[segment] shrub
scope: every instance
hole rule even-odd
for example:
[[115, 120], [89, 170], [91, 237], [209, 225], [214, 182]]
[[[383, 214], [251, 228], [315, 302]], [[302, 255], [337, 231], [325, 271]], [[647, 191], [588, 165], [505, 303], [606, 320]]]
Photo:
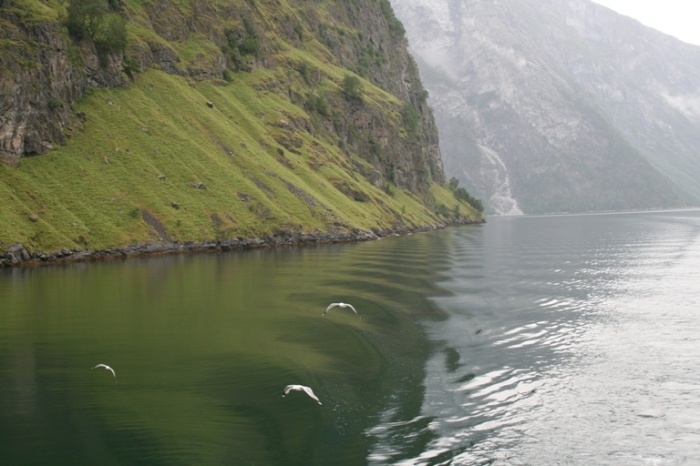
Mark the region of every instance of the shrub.
[[127, 37], [126, 20], [120, 15], [116, 13], [111, 13], [106, 15], [98, 22], [94, 37], [96, 49], [101, 53], [107, 53], [122, 52], [126, 49], [127, 41]]
[[240, 53], [244, 55], [252, 55], [256, 56], [259, 54], [260, 48], [257, 38], [252, 36], [248, 36], [241, 43], [238, 48]]
[[380, 0], [380, 7], [383, 14], [389, 26], [390, 30], [401, 35], [405, 35], [405, 30], [403, 25], [400, 20], [396, 17], [389, 0]]
[[63, 102], [59, 99], [53, 98], [49, 100], [48, 105], [49, 109], [55, 112], [56, 112], [63, 108]]
[[299, 23], [298, 23], [294, 26], [294, 30], [297, 35], [297, 36], [300, 41], [303, 40], [303, 28], [301, 24]]
[[345, 75], [341, 85], [341, 89], [344, 96], [349, 100], [355, 100], [362, 101], [363, 97], [364, 89], [361, 81], [358, 77], [350, 75]]
[[484, 211], [483, 203], [480, 199], [476, 199], [467, 192], [465, 188], [459, 187], [454, 190], [454, 194], [457, 199], [464, 201], [471, 205], [474, 209], [481, 213]]
[[420, 91], [418, 95], [418, 99], [421, 104], [425, 104], [427, 101], [429, 97], [429, 92], [425, 89], [424, 89]]
[[298, 71], [306, 83], [309, 84], [310, 82], [310, 78], [311, 74], [310, 70], [310, 66], [307, 62], [303, 61], [301, 62], [300, 62]]
[[403, 124], [410, 136], [416, 136], [418, 133], [418, 125], [420, 118], [418, 113], [410, 103], [406, 103], [402, 111], [402, 116]]
[[260, 52], [260, 46], [257, 32], [254, 23], [249, 17], [245, 16], [243, 19], [243, 24], [245, 32], [245, 38], [239, 43], [238, 48], [239, 52], [243, 55], [253, 55], [257, 57]]
[[[71, 36], [78, 41], [93, 40], [102, 64], [106, 63], [106, 56], [110, 53], [121, 53], [126, 49], [127, 39], [126, 19], [117, 13], [109, 13], [108, 4], [105, 0], [72, 0], [68, 6], [65, 23]], [[110, 0], [109, 5], [115, 7], [115, 2]]]
[[324, 96], [316, 93], [317, 92], [313, 92], [308, 94], [307, 101], [307, 107], [309, 111], [314, 111], [323, 116], [329, 116], [331, 112], [329, 103]]
[[453, 195], [459, 200], [466, 202], [472, 206], [476, 210], [482, 214], [484, 210], [483, 204], [481, 200], [476, 198], [469, 194], [465, 188], [459, 186], [459, 180], [453, 176], [448, 182], [449, 188], [453, 191]]
[[129, 78], [134, 79], [134, 74], [141, 71], [139, 63], [137, 59], [131, 56], [125, 56], [122, 64], [123, 70]]
[[107, 11], [107, 4], [102, 0], [72, 0], [67, 9], [67, 14], [66, 25], [72, 37], [77, 40], [94, 39], [99, 24], [102, 20]]
[[[369, 150], [370, 154], [376, 157], [382, 162], [384, 156], [380, 142], [371, 136], [370, 136], [368, 140]], [[393, 175], [392, 178], [393, 180]]]
[[450, 212], [449, 208], [445, 205], [441, 203], [439, 203], [436, 207], [436, 211], [439, 216], [444, 217], [446, 218], [450, 216]]

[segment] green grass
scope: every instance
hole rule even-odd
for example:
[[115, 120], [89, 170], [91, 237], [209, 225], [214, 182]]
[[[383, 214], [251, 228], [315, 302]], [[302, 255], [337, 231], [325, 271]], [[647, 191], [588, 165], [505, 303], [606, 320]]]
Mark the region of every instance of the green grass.
[[28, 25], [44, 22], [48, 22], [55, 21], [61, 8], [56, 0], [52, 0], [44, 2], [39, 2], [35, 0], [13, 0], [12, 5], [8, 5], [4, 8], [9, 12], [20, 15], [23, 19], [23, 22]]
[[[4, 196], [0, 214], [0, 251], [12, 243], [23, 243], [30, 251], [54, 251], [63, 247], [98, 250], [150, 241], [200, 241], [235, 238], [250, 239], [283, 231], [318, 233], [400, 227], [415, 228], [451, 219], [456, 211], [478, 221], [482, 216], [456, 200], [450, 191], [435, 185], [425, 196], [407, 192], [392, 185], [380, 190], [363, 177], [357, 167], [370, 172], [376, 169], [358, 153], [345, 147], [341, 136], [321, 125], [318, 114], [308, 115], [303, 108], [305, 96], [315, 93], [328, 101], [326, 124], [342, 109], [341, 82], [350, 72], [309, 32], [298, 45], [283, 39], [279, 15], [294, 17], [300, 26], [306, 17], [304, 7], [283, 1], [284, 13], [268, 2], [226, 2], [212, 1], [206, 17], [234, 8], [255, 18], [256, 29], [273, 45], [265, 59], [276, 64], [249, 72], [229, 73], [230, 83], [216, 77], [207, 83], [151, 70], [136, 76], [126, 89], [90, 89], [72, 108], [88, 115], [81, 131], [65, 130], [72, 135], [67, 144], [39, 157], [23, 157], [18, 169], [0, 165], [0, 195]], [[129, 0], [124, 5], [129, 17], [129, 53], [136, 53], [153, 41], [168, 46], [179, 55], [181, 69], [212, 71], [220, 51], [206, 33], [191, 33], [185, 41], [167, 41], [155, 32], [143, 1]], [[401, 128], [404, 102], [362, 78], [364, 105], [380, 109], [389, 124]], [[62, 6], [55, 0], [46, 3], [22, 0], [27, 16], [34, 21], [56, 21]], [[181, 14], [192, 15], [192, 2], [180, 0], [169, 11], [174, 26]], [[332, 20], [324, 2], [318, 5], [318, 18]], [[223, 23], [210, 22], [215, 29], [239, 20], [222, 18]], [[358, 32], [350, 29], [344, 35], [349, 41]], [[362, 203], [345, 193], [361, 193]], [[0, 46], [11, 51], [15, 46], [7, 41]], [[156, 218], [157, 226], [150, 225], [143, 218]], [[207, 189], [194, 188], [201, 182]]]
[[[282, 149], [276, 138], [290, 130], [280, 127], [279, 120], [309, 118], [301, 109], [273, 92], [255, 91], [254, 84], [271, 77], [269, 71], [241, 75], [235, 84], [224, 86], [192, 81], [157, 71], [143, 73], [128, 89], [94, 90], [75, 107], [88, 116], [83, 130], [63, 146], [44, 156], [24, 158], [18, 168], [0, 166], [0, 195], [5, 199], [1, 214], [0, 248], [19, 241], [31, 250], [53, 251], [61, 248], [100, 249], [164, 239], [143, 220], [141, 212], [145, 209], [164, 226], [169, 240], [200, 241], [218, 238], [252, 238], [281, 231], [326, 232], [330, 223], [340, 230], [386, 228], [399, 224], [411, 227], [435, 223], [439, 219], [424, 201], [398, 188], [387, 194], [350, 169], [349, 158], [334, 145], [299, 129], [290, 132], [302, 142], [298, 155]], [[436, 186], [431, 191], [437, 202], [452, 208], [457, 203], [446, 189]], [[340, 183], [367, 194], [369, 202], [357, 202], [334, 187]], [[203, 182], [207, 189], [196, 189], [193, 184]]]

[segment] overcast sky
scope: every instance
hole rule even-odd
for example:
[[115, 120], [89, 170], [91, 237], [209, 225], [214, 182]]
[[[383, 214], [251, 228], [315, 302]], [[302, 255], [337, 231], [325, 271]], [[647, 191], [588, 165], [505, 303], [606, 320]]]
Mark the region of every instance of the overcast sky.
[[634, 18], [644, 24], [660, 31], [674, 36], [686, 42], [700, 45], [700, 1], [696, 0], [593, 0], [594, 2], [605, 6], [616, 11], [621, 14]]

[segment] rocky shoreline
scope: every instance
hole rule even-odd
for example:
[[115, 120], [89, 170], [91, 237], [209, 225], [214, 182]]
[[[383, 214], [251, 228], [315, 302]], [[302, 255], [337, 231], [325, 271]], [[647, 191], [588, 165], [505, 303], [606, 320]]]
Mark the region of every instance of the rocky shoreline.
[[278, 247], [311, 245], [375, 240], [383, 237], [439, 230], [451, 226], [485, 223], [482, 221], [463, 220], [454, 222], [442, 223], [414, 228], [398, 228], [382, 230], [355, 230], [348, 232], [309, 234], [287, 232], [250, 239], [236, 239], [214, 240], [199, 242], [190, 241], [182, 242], [146, 242], [127, 246], [101, 250], [84, 250], [63, 248], [55, 252], [29, 251], [20, 243], [12, 244], [0, 252], [0, 269], [5, 268], [76, 262], [84, 262], [156, 255], [180, 254], [242, 250]]

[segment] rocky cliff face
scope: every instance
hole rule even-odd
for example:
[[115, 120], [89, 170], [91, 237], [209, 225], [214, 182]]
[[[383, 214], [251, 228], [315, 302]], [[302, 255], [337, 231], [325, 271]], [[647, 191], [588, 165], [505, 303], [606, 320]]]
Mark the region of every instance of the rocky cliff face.
[[397, 14], [405, 24], [410, 45], [421, 67], [441, 133], [442, 149], [448, 174], [457, 176], [496, 213], [506, 214], [666, 207], [700, 202], [700, 129], [700, 48], [683, 43], [586, 0], [505, 0], [497, 2], [478, 0], [391, 0]]
[[[323, 44], [312, 51], [321, 59], [347, 68], [392, 94], [417, 115], [417, 126], [406, 133], [386, 108], [369, 103], [331, 97], [331, 104], [342, 106], [344, 111], [321, 116], [326, 127], [335, 129], [348, 144], [348, 150], [358, 153], [376, 167], [375, 181], [378, 186], [390, 181], [416, 192], [424, 191], [432, 181], [444, 182], [436, 128], [416, 67], [407, 50], [403, 29], [394, 16], [387, 1], [301, 1], [284, 9], [272, 1], [151, 1], [139, 2], [119, 1], [101, 2], [128, 20], [130, 41], [124, 53], [99, 54], [92, 40], [74, 40], [65, 27], [65, 10], [50, 8], [37, 1], [21, 7], [9, 0], [0, 1], [2, 15], [0, 34], [0, 91], [0, 160], [16, 166], [22, 157], [46, 153], [81, 128], [81, 115], [73, 113], [73, 104], [87, 89], [95, 87], [128, 87], [128, 75], [154, 68], [196, 80], [221, 80], [233, 73], [300, 65], [282, 58], [282, 51], [297, 47], [303, 49], [311, 37]], [[317, 82], [326, 77], [317, 67], [308, 79]], [[269, 85], [285, 87], [293, 99], [292, 83], [276, 82]]]
[[80, 116], [72, 112], [72, 102], [79, 98], [89, 86], [124, 86], [127, 80], [121, 73], [121, 57], [109, 57], [107, 62], [100, 65], [94, 46], [88, 43], [76, 44], [71, 42], [55, 11], [39, 11], [7, 1], [0, 2], [1, 17], [0, 22], [0, 106], [0, 161], [17, 166], [21, 157], [42, 154], [65, 142], [66, 137], [81, 127]]
[[46, 261], [107, 256], [371, 238], [392, 232], [413, 231], [459, 223], [484, 221], [482, 215], [445, 184], [436, 127], [417, 68], [408, 53], [404, 30], [387, 0], [301, 0], [289, 3], [270, 0], [83, 0], [63, 3], [34, 0], [0, 0], [0, 160], [0, 225], [0, 265], [33, 260]]
[[[351, 117], [343, 123], [350, 132], [354, 127], [369, 137], [360, 142], [356, 149], [363, 154], [377, 153], [383, 162], [377, 165], [384, 175], [413, 190], [420, 190], [426, 179], [444, 183], [442, 158], [439, 147], [438, 133], [431, 109], [426, 102], [426, 94], [419, 75], [418, 68], [408, 51], [403, 27], [395, 16], [387, 0], [369, 1], [330, 2], [328, 13], [340, 24], [334, 27], [326, 25], [320, 18], [312, 16], [309, 26], [337, 58], [342, 66], [354, 71], [400, 99], [404, 104], [404, 108], [416, 113], [416, 128], [407, 128], [404, 114], [404, 136], [394, 133], [394, 126], [377, 112], [366, 113], [367, 109], [351, 103], [344, 112]], [[342, 23], [350, 25], [359, 32], [355, 38], [349, 39], [343, 29]]]

